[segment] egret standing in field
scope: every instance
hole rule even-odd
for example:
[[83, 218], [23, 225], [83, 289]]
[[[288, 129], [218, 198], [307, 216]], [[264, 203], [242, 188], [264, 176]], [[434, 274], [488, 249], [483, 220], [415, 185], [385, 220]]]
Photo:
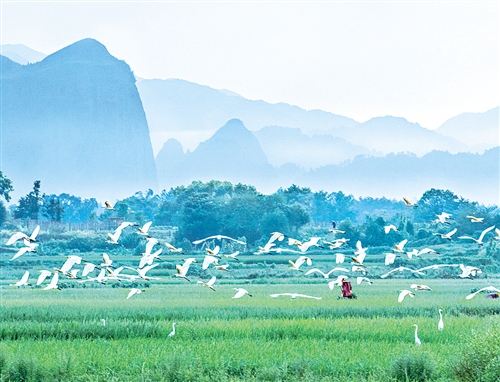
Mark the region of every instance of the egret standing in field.
[[419, 338], [418, 337], [418, 326], [417, 324], [413, 324], [413, 325], [415, 328], [415, 343], [417, 346], [421, 346], [421, 342]]
[[173, 322], [172, 327], [172, 331], [168, 334], [168, 338], [170, 338], [174, 337], [176, 332], [175, 329], [176, 322]]
[[442, 314], [443, 310], [441, 309], [438, 310], [440, 318], [438, 324], [438, 329], [439, 331], [443, 331], [444, 327], [443, 317]]

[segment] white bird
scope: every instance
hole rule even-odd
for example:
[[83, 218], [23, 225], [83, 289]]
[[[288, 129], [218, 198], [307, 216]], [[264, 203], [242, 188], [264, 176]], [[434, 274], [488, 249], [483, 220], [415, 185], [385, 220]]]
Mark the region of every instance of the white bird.
[[303, 252], [290, 249], [284, 248], [272, 248], [271, 247], [270, 252], [283, 253], [291, 253], [300, 254]]
[[103, 254], [103, 263], [100, 264], [101, 267], [111, 267], [113, 262], [110, 258], [108, 254], [104, 253]]
[[356, 278], [358, 286], [360, 284], [364, 281], [371, 285], [372, 284], [373, 284], [369, 278], [361, 276], [360, 276]]
[[282, 241], [283, 241], [286, 236], [283, 234], [279, 232], [272, 232], [271, 235], [272, 235], [268, 241], [268, 243], [272, 243], [277, 240], [281, 242]]
[[213, 249], [207, 247], [206, 249], [206, 253], [213, 256], [218, 256], [220, 251], [220, 246], [216, 245], [218, 246], [213, 247], [215, 248]]
[[180, 265], [176, 265], [177, 274], [173, 275], [176, 277], [184, 278], [185, 280], [190, 281], [186, 276], [188, 271], [191, 264], [196, 262], [196, 259], [194, 258], [189, 258], [185, 260], [182, 266]]
[[438, 324], [438, 330], [441, 331], [444, 329], [444, 325], [442, 313], [444, 311], [441, 309], [438, 310], [440, 318]]
[[335, 249], [339, 248], [344, 244], [348, 244], [346, 243], [350, 240], [349, 239], [341, 238], [340, 239], [336, 239], [332, 242], [326, 241], [324, 239], [323, 243], [327, 245], [328, 245], [329, 249]]
[[20, 248], [18, 251], [11, 259], [12, 260], [16, 259], [24, 254], [28, 252], [36, 252], [36, 245], [34, 244], [30, 244], [30, 245]]
[[6, 245], [10, 245], [16, 242], [17, 240], [22, 239], [29, 242], [30, 243], [35, 241], [40, 229], [40, 225], [37, 225], [30, 236], [29, 237], [25, 234], [21, 232], [18, 232], [12, 235], [7, 242]]
[[153, 279], [157, 279], [158, 278], [151, 277], [146, 275], [147, 272], [152, 269], [159, 265], [159, 263], [156, 263], [145, 267], [141, 269], [136, 269], [129, 267], [126, 268], [134, 270], [138, 273], [139, 277], [145, 280]]
[[60, 290], [59, 285], [58, 287], [59, 273], [57, 272], [55, 272], [51, 280], [51, 282], [42, 290], [47, 290], [56, 289]]
[[465, 216], [473, 223], [483, 223], [484, 219], [485, 218], [480, 218], [472, 216], [468, 215], [470, 216]]
[[107, 233], [109, 241], [108, 239], [107, 242], [113, 244], [117, 245], [121, 245], [122, 244], [118, 243], [118, 240], [120, 236], [122, 231], [117, 229], [113, 234], [109, 233], [108, 234]]
[[385, 265], [389, 265], [393, 264], [397, 255], [393, 253], [385, 253]]
[[260, 255], [258, 254], [268, 253], [272, 250], [270, 249], [275, 246], [275, 243], [266, 243], [267, 244], [263, 247], [260, 247], [259, 245], [259, 249], [253, 254]]
[[234, 252], [230, 254], [225, 254], [224, 257], [238, 261], [240, 260], [236, 258], [239, 254], [241, 252], [237, 251], [235, 252]]
[[300, 297], [306, 298], [320, 300], [323, 298], [321, 297], [316, 297], [302, 294], [294, 293], [281, 293], [277, 294], [270, 294], [270, 296], [274, 298], [282, 296], [290, 296], [292, 300], [293, 299], [297, 299], [295, 298]]
[[231, 272], [227, 269], [229, 266], [229, 264], [225, 264], [216, 266], [215, 265], [215, 269], [221, 271], [226, 271]]
[[134, 295], [137, 294], [139, 294], [146, 291], [144, 290], [143, 290], [136, 288], [131, 288], [131, 289], [126, 299], [128, 299]]
[[344, 263], [345, 259], [345, 255], [341, 253], [337, 253], [336, 256], [336, 264], [340, 264]]
[[104, 319], [100, 319], [100, 321], [102, 325], [102, 326], [106, 326], [106, 320]]
[[291, 266], [290, 268], [293, 270], [297, 270], [302, 272], [303, 271], [299, 269], [302, 264], [305, 263], [310, 266], [312, 265], [312, 261], [309, 257], [303, 256], [301, 256], [294, 262], [290, 260], [289, 259], [289, 263]]
[[495, 228], [495, 232], [496, 236], [492, 239], [496, 240], [500, 240], [500, 230], [499, 228]]
[[385, 234], [389, 234], [389, 233], [391, 230], [396, 232], [397, 231], [398, 231], [397, 227], [395, 225], [389, 224], [391, 225], [384, 226], [384, 230]]
[[364, 267], [353, 265], [351, 270], [353, 271], [351, 272], [362, 272], [364, 276], [365, 274], [366, 276], [366, 269]]
[[82, 259], [80, 256], [72, 255], [67, 257], [67, 259], [60, 269], [55, 268], [56, 272], [59, 272], [65, 275], [68, 274], [72, 267], [76, 264], [80, 264]]
[[175, 328], [176, 323], [174, 322], [173, 321], [172, 327], [172, 331], [168, 334], [168, 338], [170, 338], [174, 337], [175, 333], [176, 333]]
[[211, 264], [218, 264], [219, 262], [219, 260], [215, 257], [211, 255], [206, 255], [203, 262], [202, 267], [203, 270], [206, 270], [210, 265]]
[[213, 288], [213, 284], [214, 284], [216, 280], [216, 276], [213, 276], [209, 281], [205, 283], [202, 281], [198, 281], [198, 284], [202, 284], [201, 285], [209, 288], [214, 291], [216, 290]]
[[395, 246], [391, 249], [395, 252], [399, 253], [403, 253], [403, 249], [405, 245], [408, 241], [409, 240], [405, 239], [400, 242], [401, 243], [395, 244]]
[[86, 277], [89, 273], [93, 272], [96, 267], [96, 265], [92, 263], [87, 263], [89, 262], [85, 263], [82, 273], [82, 277]]
[[120, 231], [124, 231], [122, 230], [128, 227], [135, 226], [140, 226], [136, 223], [128, 222], [123, 222], [116, 228], [115, 233], [119, 230]]
[[459, 264], [435, 264], [430, 266], [429, 266], [418, 269], [417, 271], [421, 272], [427, 270], [436, 270], [443, 267], [458, 267], [461, 265]]
[[148, 231], [152, 223], [151, 221], [150, 221], [146, 223], [141, 227], [139, 227], [137, 232], [135, 233], [141, 235], [142, 235], [148, 238], [150, 237], [148, 233]]
[[139, 268], [143, 268], [146, 265], [150, 265], [153, 263], [154, 259], [160, 259], [159, 255], [161, 254], [163, 249], [161, 248], [155, 252], [151, 254], [147, 255], [143, 255], [140, 261]]
[[298, 247], [300, 250], [300, 251], [304, 253], [305, 252], [312, 246], [322, 247], [318, 244], [318, 243], [321, 238], [319, 237], [314, 237], [309, 240], [309, 241], [299, 244]]
[[398, 297], [398, 302], [403, 302], [404, 298], [407, 296], [409, 296], [413, 298], [415, 296], [414, 293], [408, 290], [401, 290]]
[[475, 241], [478, 245], [482, 245], [484, 244], [483, 241], [482, 241], [486, 233], [487, 233], [495, 228], [495, 226], [492, 226], [488, 228], [484, 230], [483, 230], [478, 239], [473, 238], [469, 236], [461, 236], [457, 238], [460, 239], [469, 239]]
[[164, 245], [168, 248], [170, 252], [177, 253], [182, 253], [183, 251], [183, 249], [182, 248], [178, 248], [167, 242], [165, 242]]
[[423, 290], [432, 291], [432, 290], [429, 286], [422, 284], [411, 284], [410, 287], [412, 289], [419, 290]]
[[357, 257], [351, 257], [352, 260], [356, 263], [360, 265], [362, 265], [366, 255], [366, 252], [367, 248], [363, 248], [361, 242], [358, 240], [356, 244], [357, 251], [356, 251], [353, 253], [357, 255]]
[[36, 285], [38, 286], [38, 285], [42, 284], [45, 279], [53, 273], [47, 270], [41, 270], [40, 273], [39, 277], [38, 277]]
[[404, 202], [406, 207], [417, 207], [419, 206], [411, 202], [408, 198], [404, 197], [403, 196], [403, 200]]
[[29, 276], [29, 271], [26, 271], [20, 280], [13, 285], [18, 286], [29, 286], [28, 281], [27, 283]]
[[416, 273], [421, 275], [425, 275], [424, 274], [421, 270], [415, 270], [405, 267], [401, 266], [401, 267], [396, 268], [383, 275], [379, 276], [382, 278], [385, 278], [389, 276], [391, 274], [395, 272], [399, 272], [408, 271], [412, 273]]
[[330, 281], [328, 284], [330, 290], [333, 290], [335, 285], [341, 286], [343, 281], [346, 279], [348, 279], [348, 276], [344, 275], [339, 275], [336, 280]]
[[215, 236], [210, 236], [206, 238], [194, 241], [193, 240], [193, 244], [197, 245], [208, 240], [216, 239], [220, 241], [222, 241], [222, 239], [225, 239], [230, 240], [242, 245], [246, 245], [246, 243], [242, 241], [232, 238], [228, 236], [220, 235], [213, 235]]
[[439, 236], [443, 239], [446, 239], [451, 241], [452, 239], [451, 237], [457, 232], [457, 228], [456, 228], [451, 231], [445, 234], [438, 233], [434, 233], [435, 236]]
[[492, 286], [488, 286], [480, 289], [477, 291], [466, 296], [466, 299], [469, 300], [476, 296], [478, 294], [484, 291], [500, 293], [500, 289], [497, 288]]
[[438, 253], [438, 252], [432, 249], [428, 248], [424, 248], [420, 250], [414, 249], [410, 252], [406, 252], [407, 255], [410, 260], [411, 260], [413, 256], [418, 257], [424, 254], [431, 253]]
[[[120, 275], [121, 277], [120, 273], [125, 267], [126, 266], [122, 266], [114, 270], [108, 267], [109, 268], [102, 268], [105, 269], [109, 275], [105, 278], [110, 279], [117, 280], [121, 280]], [[126, 267], [129, 268], [131, 267]]]
[[459, 265], [462, 271], [462, 274], [459, 275], [460, 278], [466, 278], [472, 276], [476, 277], [476, 274], [481, 274], [482, 272], [479, 268], [471, 266], [465, 266], [462, 264]]
[[102, 284], [105, 284], [107, 280], [106, 273], [106, 268], [102, 268], [99, 273], [97, 277], [93, 278], [88, 278], [84, 280], [80, 280], [78, 281], [79, 283], [90, 282], [94, 282], [94, 281], [98, 282]]
[[419, 338], [418, 337], [418, 326], [417, 324], [413, 324], [413, 325], [415, 328], [415, 343], [417, 346], [421, 346], [421, 342]]
[[349, 270], [345, 268], [334, 268], [329, 271], [326, 273], [325, 273], [321, 270], [317, 268], [313, 268], [306, 272], [305, 275], [308, 275], [314, 273], [319, 273], [326, 279], [328, 279], [330, 274], [337, 271], [348, 272], [349, 272]]
[[448, 219], [451, 219], [451, 214], [444, 212], [440, 213], [442, 214], [435, 214], [436, 218], [437, 218], [434, 222], [445, 224], [450, 224], [452, 223], [448, 222]]
[[245, 295], [248, 295], [249, 297], [253, 297], [248, 291], [242, 288], [234, 288], [232, 289], [236, 290], [236, 294], [231, 298], [235, 299], [240, 298]]
[[145, 252], [142, 254], [145, 256], [150, 255], [153, 248], [156, 244], [159, 244], [158, 240], [155, 238], [147, 238], [146, 246], [145, 247]]

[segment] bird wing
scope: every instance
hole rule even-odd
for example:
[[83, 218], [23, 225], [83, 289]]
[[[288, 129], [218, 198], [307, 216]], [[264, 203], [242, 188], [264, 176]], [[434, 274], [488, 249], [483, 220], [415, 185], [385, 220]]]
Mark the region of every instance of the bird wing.
[[247, 293], [249, 293], [244, 289], [238, 289], [236, 293], [233, 297], [234, 298], [239, 298], [246, 294]]
[[150, 222], [145, 223], [141, 229], [141, 230], [143, 233], [147, 233], [152, 223], [152, 221], [148, 221]]
[[138, 289], [134, 288], [132, 288], [129, 293], [126, 299], [128, 299], [132, 296], [138, 292]]
[[213, 276], [207, 283], [206, 282], [207, 286], [212, 287], [216, 280], [216, 276]]
[[478, 240], [480, 242], [482, 242], [483, 237], [484, 239], [485, 234], [494, 229], [495, 227], [496, 226], [492, 226], [488, 228], [484, 230], [483, 230]]
[[457, 228], [455, 228], [455, 229], [445, 235], [445, 236], [450, 237], [456, 233], [457, 232]]
[[[305, 275], [309, 275], [309, 274], [317, 272], [318, 273], [319, 273], [325, 277], [328, 275], [323, 272], [323, 271], [320, 270], [320, 269], [315, 268], [308, 270], [305, 274]], [[331, 272], [327, 273], [329, 274]]]
[[38, 224], [33, 231], [29, 238], [30, 241], [35, 241], [40, 229], [40, 227]]
[[323, 297], [318, 297], [306, 295], [300, 294], [295, 294], [296, 297], [301, 297], [305, 298], [314, 299], [321, 300], [322, 298]]
[[22, 248], [13, 256], [11, 260], [13, 260], [19, 257], [25, 253], [29, 251], [29, 247], [24, 247]]
[[25, 234], [21, 232], [16, 232], [18, 233], [13, 234], [6, 243], [6, 245], [10, 245], [14, 243], [18, 240], [22, 238], [24, 238], [28, 239], [28, 236]]

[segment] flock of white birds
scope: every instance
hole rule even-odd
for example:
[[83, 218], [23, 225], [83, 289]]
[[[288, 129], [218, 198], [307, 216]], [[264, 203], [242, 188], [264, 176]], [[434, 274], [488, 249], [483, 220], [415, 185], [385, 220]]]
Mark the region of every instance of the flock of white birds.
[[[82, 256], [70, 255], [60, 268], [49, 270], [40, 270], [35, 286], [41, 286], [48, 277], [52, 275], [50, 282], [40, 288], [44, 290], [59, 289], [59, 275], [76, 280], [80, 283], [99, 283], [104, 284], [108, 281], [132, 282], [138, 280], [154, 280], [159, 278], [146, 275], [149, 271], [159, 265], [160, 255], [164, 247], [171, 253], [183, 253], [182, 248], [178, 248], [167, 242], [161, 242], [148, 234], [152, 221], [140, 226], [136, 223], [124, 222], [112, 233], [108, 233], [106, 242], [116, 245], [121, 245], [119, 240], [124, 229], [136, 229], [135, 233], [145, 238], [145, 249], [136, 268], [128, 266], [116, 267], [108, 254], [103, 253], [103, 262], [99, 264], [84, 262], [83, 268], [77, 268], [82, 262]], [[336, 250], [347, 244], [349, 240], [342, 237], [329, 241], [319, 237], [313, 237], [304, 242], [293, 238], [279, 232], [272, 232], [266, 244], [258, 249], [254, 254], [288, 253], [298, 255], [295, 261], [289, 260], [290, 270], [303, 272], [302, 267], [312, 266], [312, 259], [305, 253], [314, 247], [326, 248]], [[304, 275], [318, 274], [328, 281], [333, 273], [335, 278], [327, 283], [330, 290], [337, 286], [342, 286], [343, 282], [349, 278], [345, 273], [359, 274], [356, 278], [357, 285], [362, 283], [373, 284], [367, 276], [367, 270], [364, 263], [368, 249], [363, 247], [361, 241], [357, 241], [355, 250], [352, 257], [339, 252], [334, 253], [336, 264], [343, 264], [346, 259], [350, 259], [349, 269], [342, 265], [326, 271], [316, 268], [309, 269]], [[226, 240], [245, 246], [245, 242], [223, 235], [215, 235], [202, 239], [193, 241], [194, 245], [203, 244], [205, 252], [201, 267], [204, 271], [210, 268], [220, 271], [230, 271], [230, 261], [238, 261], [239, 251], [228, 254], [221, 254], [221, 246], [213, 244]], [[482, 273], [481, 269], [474, 266], [459, 264], [437, 264], [417, 269], [399, 266], [380, 276], [383, 280], [393, 274], [405, 272], [412, 274], [425, 275], [425, 271], [430, 271], [445, 267], [456, 267], [462, 272], [456, 275], [461, 278], [470, 278]], [[15, 232], [6, 243], [7, 247], [19, 242], [24, 244], [10, 260], [14, 260], [29, 252], [35, 252], [38, 245], [37, 238], [40, 229], [38, 225], [29, 236], [22, 232]], [[405, 240], [395, 243], [390, 253], [385, 253], [385, 265], [389, 266], [394, 263], [397, 256], [406, 256], [411, 260], [426, 254], [439, 254], [431, 248], [404, 250], [409, 240]], [[188, 274], [192, 264], [199, 263], [195, 257], [189, 257], [181, 264], [177, 264], [174, 276], [189, 281]], [[402, 303], [406, 297], [415, 297], [415, 291], [431, 291], [430, 286], [412, 283], [408, 289], [400, 290], [397, 302]], [[500, 240], [500, 230], [492, 226], [483, 230], [477, 239], [469, 236], [459, 236], [458, 239], [471, 240], [482, 246], [486, 235], [495, 229], [496, 236], [491, 240]], [[496, 298], [500, 296], [500, 289], [493, 286], [486, 286], [466, 296], [468, 300], [483, 292], [490, 292], [487, 297]], [[304, 298], [320, 300], [320, 297], [296, 293], [280, 293], [269, 295], [274, 298], [285, 296], [293, 299]], [[197, 283], [214, 291], [217, 277], [213, 276], [207, 281], [199, 280]], [[444, 212], [436, 216], [436, 223], [449, 224], [452, 215]], [[26, 271], [22, 278], [12, 286], [30, 286], [29, 281], [30, 272]], [[235, 288], [234, 299], [253, 295], [243, 288]], [[458, 229], [456, 228], [446, 234], [434, 233], [444, 240], [451, 241]], [[144, 292], [146, 290], [131, 287], [126, 299]], [[442, 312], [439, 308], [438, 330], [444, 329]], [[479, 217], [468, 216], [471, 222], [482, 224], [484, 219]], [[397, 230], [396, 226], [388, 225], [383, 228], [386, 234]], [[418, 335], [418, 325], [415, 323], [415, 345], [421, 345]], [[334, 228], [329, 231], [336, 236], [347, 233]], [[402, 198], [408, 207], [417, 207], [407, 199]], [[110, 203], [106, 201], [105, 208], [113, 209]], [[175, 324], [169, 337], [175, 336]], [[228, 259], [224, 265], [219, 262], [222, 258]]]

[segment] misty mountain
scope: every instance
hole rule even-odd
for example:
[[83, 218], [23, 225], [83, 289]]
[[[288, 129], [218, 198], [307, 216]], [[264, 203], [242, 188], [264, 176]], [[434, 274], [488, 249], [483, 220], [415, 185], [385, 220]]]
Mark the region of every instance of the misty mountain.
[[487, 204], [500, 204], [500, 148], [497, 147], [486, 151], [482, 154], [465, 153], [453, 154], [446, 152], [434, 151], [419, 158], [414, 154], [390, 154], [384, 157], [377, 158], [360, 156], [351, 161], [338, 165], [325, 166], [302, 174], [299, 178], [288, 179], [288, 183], [294, 183], [310, 187], [314, 190], [341, 191], [358, 196], [384, 197], [399, 199], [403, 196], [416, 198], [429, 188], [449, 189], [459, 195], [471, 200], [477, 200]]
[[265, 185], [268, 180], [276, 178], [276, 171], [269, 163], [257, 139], [238, 119], [231, 119], [223, 126], [209, 139], [202, 143], [191, 153], [187, 153], [182, 161], [182, 147], [177, 141], [171, 140], [167, 142], [157, 156], [156, 160], [158, 169], [158, 180], [161, 188], [167, 189], [174, 186], [188, 184], [195, 180], [208, 181], [213, 179], [229, 181], [233, 183], [244, 183], [253, 185], [257, 187]]
[[471, 145], [476, 145], [479, 150], [494, 147], [500, 145], [500, 134], [499, 107], [496, 107], [483, 113], [464, 113], [452, 118], [448, 120], [435, 131], [445, 136], [452, 137], [461, 142]]
[[315, 135], [309, 136], [304, 134], [297, 128], [291, 128], [276, 126], [267, 126], [254, 132], [270, 163], [275, 167], [279, 167], [287, 163], [293, 163], [306, 169], [315, 168], [326, 165], [340, 163], [346, 160], [352, 159], [359, 155], [366, 155], [381, 156], [382, 153], [359, 146], [354, 145], [342, 138], [334, 137], [331, 135]]
[[42, 60], [46, 57], [46, 54], [36, 51], [24, 45], [20, 44], [4, 44], [0, 46], [0, 54], [7, 57], [13, 61], [23, 65], [30, 63], [34, 63], [38, 62]]
[[158, 151], [167, 139], [174, 138], [180, 141], [187, 148], [194, 149], [198, 143], [211, 137], [217, 126], [221, 126], [227, 121], [234, 118], [244, 121], [245, 125], [249, 130], [254, 131], [272, 125], [300, 128], [302, 132], [307, 134], [320, 133], [329, 129], [356, 126], [357, 122], [349, 118], [318, 110], [307, 111], [296, 106], [289, 105], [284, 103], [272, 104], [262, 101], [249, 100], [245, 98], [227, 90], [218, 90], [191, 82], [175, 79], [161, 80], [155, 79], [151, 80], [141, 79], [137, 84], [148, 120], [154, 151]]
[[54, 53], [37, 63], [24, 66], [9, 65], [10, 69], [2, 72], [1, 84], [3, 93], [1, 99], [3, 135], [2, 149], [4, 174], [12, 180], [17, 193], [24, 194], [31, 190], [34, 180], [41, 180], [42, 191], [48, 193], [68, 192], [84, 197], [118, 197], [130, 195], [137, 191], [157, 187], [156, 172], [146, 118], [132, 72], [127, 64], [111, 56], [103, 45], [93, 39], [84, 39]]
[[387, 116], [373, 118], [366, 122], [350, 128], [331, 129], [331, 134], [344, 139], [352, 144], [362, 146], [368, 149], [382, 151], [384, 154], [406, 152], [414, 153], [420, 156], [425, 154], [434, 150], [447, 151], [451, 153], [466, 152], [470, 150], [469, 146], [453, 138], [444, 136], [434, 131], [426, 129], [415, 123], [411, 123], [400, 117]]

